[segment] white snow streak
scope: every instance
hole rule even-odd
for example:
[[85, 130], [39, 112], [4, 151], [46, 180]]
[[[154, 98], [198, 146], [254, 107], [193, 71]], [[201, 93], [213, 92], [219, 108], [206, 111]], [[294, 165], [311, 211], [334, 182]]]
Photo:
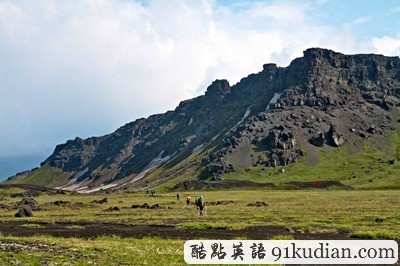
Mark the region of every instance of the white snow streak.
[[193, 153], [199, 150], [204, 147], [204, 144], [201, 144], [197, 146], [193, 149], [192, 153]]
[[111, 183], [107, 185], [100, 185], [99, 187], [89, 190], [81, 190], [77, 192], [85, 193], [89, 193], [99, 191], [103, 189], [104, 190], [114, 187], [118, 185], [118, 183]]
[[282, 94], [283, 93], [274, 93], [274, 96], [273, 97], [268, 104], [265, 111], [269, 110], [271, 104], [273, 104], [277, 103], [278, 100]]
[[242, 123], [245, 119], [246, 118], [248, 117], [251, 111], [251, 107], [254, 105], [252, 105], [248, 107], [245, 112], [242, 118], [235, 126], [235, 127]]
[[157, 166], [167, 161], [172, 157], [168, 155], [169, 156], [162, 157], [162, 155], [164, 152], [165, 151], [161, 151], [159, 155], [150, 162], [139, 174], [132, 179], [129, 183], [132, 183], [137, 181], [141, 179], [151, 170]]
[[82, 185], [85, 181], [86, 179], [80, 182], [81, 183], [76, 183], [78, 178], [79, 179], [82, 176], [87, 172], [89, 171], [89, 168], [85, 168], [85, 169], [80, 171], [74, 175], [74, 176], [68, 183], [64, 185], [59, 187], [55, 187], [55, 189], [60, 189], [67, 190], [71, 191], [77, 188]]
[[187, 126], [191, 125], [193, 122], [193, 117], [191, 117], [189, 122], [188, 122]]

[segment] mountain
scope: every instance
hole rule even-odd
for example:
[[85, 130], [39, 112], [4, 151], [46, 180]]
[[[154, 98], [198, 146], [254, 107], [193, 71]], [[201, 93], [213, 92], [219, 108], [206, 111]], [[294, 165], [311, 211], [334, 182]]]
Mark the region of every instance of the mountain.
[[108, 135], [86, 139], [76, 138], [56, 147], [53, 154], [42, 163], [41, 168], [9, 178], [8, 183], [29, 183], [84, 192], [90, 192], [102, 189], [122, 189], [126, 187], [150, 187], [161, 184], [177, 189], [188, 189], [199, 184], [210, 187], [214, 186], [253, 184], [298, 186], [298, 182], [317, 182], [338, 181], [334, 184], [362, 187], [400, 188], [399, 174], [400, 144], [399, 130], [400, 114], [400, 58], [371, 54], [346, 55], [325, 49], [313, 48], [304, 51], [303, 57], [293, 60], [289, 66], [284, 68], [271, 64], [265, 64], [261, 72], [249, 75], [233, 86], [225, 80], [216, 80], [207, 89], [204, 95], [180, 103], [176, 110], [139, 119], [125, 125]]
[[5, 180], [12, 175], [13, 175], [27, 169], [31, 169], [35, 167], [39, 166], [40, 162], [47, 156], [40, 154], [36, 155], [23, 155], [17, 156], [19, 155], [9, 156], [0, 156], [0, 182]]

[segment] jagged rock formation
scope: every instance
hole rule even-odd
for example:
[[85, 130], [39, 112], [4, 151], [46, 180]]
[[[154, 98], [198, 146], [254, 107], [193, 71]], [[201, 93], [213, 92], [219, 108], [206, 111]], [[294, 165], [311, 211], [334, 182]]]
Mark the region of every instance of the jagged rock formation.
[[[264, 167], [284, 166], [295, 162], [305, 154], [308, 145], [319, 147], [327, 146], [338, 147], [348, 142], [361, 141], [375, 134], [384, 135], [386, 131], [395, 129], [398, 124], [400, 101], [400, 59], [396, 57], [387, 57], [380, 55], [345, 55], [326, 49], [313, 48], [305, 51], [303, 57], [295, 59], [287, 68], [281, 68], [273, 64], [265, 64], [261, 72], [250, 75], [231, 87], [227, 80], [216, 80], [207, 89], [205, 95], [182, 102], [175, 110], [141, 119], [125, 125], [109, 135], [84, 139], [77, 138], [57, 146], [53, 154], [35, 172], [49, 166], [64, 175], [49, 186], [65, 189], [87, 191], [136, 185], [156, 180], [161, 181], [181, 175], [189, 168], [201, 179], [219, 180], [226, 174], [233, 173], [237, 167], [249, 168], [260, 165]], [[158, 169], [157, 176], [146, 178]]]

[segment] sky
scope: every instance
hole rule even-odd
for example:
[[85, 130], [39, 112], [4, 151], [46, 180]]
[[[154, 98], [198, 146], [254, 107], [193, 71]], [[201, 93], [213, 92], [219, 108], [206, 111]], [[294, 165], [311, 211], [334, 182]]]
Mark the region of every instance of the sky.
[[[233, 85], [248, 74], [260, 72], [264, 63], [275, 63], [284, 67], [309, 47], [322, 47], [349, 54], [360, 53], [376, 53], [391, 56], [400, 56], [400, 2], [395, 0], [375, 1], [349, 0], [261, 1], [205, 0], [140, 0], [0, 0], [0, 178], [13, 172], [36, 166], [53, 152], [56, 145], [78, 136], [84, 138], [111, 133], [119, 127], [138, 118], [175, 109], [180, 101], [204, 94], [208, 85], [215, 79], [226, 79]], [[31, 158], [25, 163], [18, 158]]]

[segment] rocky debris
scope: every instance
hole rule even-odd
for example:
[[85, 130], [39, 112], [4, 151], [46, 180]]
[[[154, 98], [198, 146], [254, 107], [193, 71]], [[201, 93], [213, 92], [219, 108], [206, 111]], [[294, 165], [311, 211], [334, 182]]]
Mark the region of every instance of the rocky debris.
[[231, 200], [230, 201], [224, 200], [221, 201], [211, 202], [206, 203], [208, 204], [206, 205], [225, 205], [232, 204], [235, 202]]
[[108, 202], [108, 199], [106, 198], [104, 198], [100, 200], [93, 200], [92, 203], [97, 204], [103, 204]]
[[267, 153], [266, 151], [267, 159], [265, 166], [272, 167], [281, 166], [285, 166], [298, 160], [304, 153], [299, 149], [297, 149], [297, 144], [293, 133], [287, 130], [282, 126], [277, 126], [270, 130], [267, 137], [262, 142], [266, 143]]
[[71, 203], [68, 201], [58, 200], [51, 203], [55, 205], [58, 206], [65, 205]]
[[331, 125], [330, 129], [328, 132], [327, 139], [327, 143], [332, 145], [333, 146], [338, 147], [343, 145], [345, 141], [343, 136], [336, 131], [336, 127], [333, 125]]
[[24, 193], [14, 193], [9, 196], [12, 198], [13, 198], [22, 197], [20, 198], [24, 197]]
[[155, 205], [150, 206], [150, 209], [164, 209], [166, 208], [157, 204], [153, 204]]
[[160, 204], [155, 204], [151, 206], [146, 203], [142, 204], [144, 205], [138, 205], [134, 204], [130, 207], [134, 209], [140, 208], [143, 209], [165, 209], [165, 207], [158, 205]]
[[260, 202], [258, 201], [255, 203], [250, 203], [246, 206], [253, 207], [264, 207], [269, 205], [264, 202]]
[[31, 209], [37, 211], [41, 210], [41, 209], [38, 205], [37, 201], [35, 199], [31, 198], [23, 198], [21, 201], [16, 203], [17, 206], [29, 206], [30, 208]]
[[22, 206], [22, 209], [21, 209], [13, 216], [21, 218], [24, 217], [32, 217], [33, 215], [31, 207], [27, 205]]
[[24, 198], [33, 197], [37, 197], [41, 194], [37, 191], [24, 191], [26, 192], [18, 193], [14, 193], [10, 195], [11, 198], [15, 198], [20, 197]]
[[114, 212], [116, 211], [119, 212], [120, 210], [120, 208], [116, 206], [112, 207], [110, 207], [104, 211]]
[[5, 204], [0, 203], [0, 209], [6, 209], [9, 207]]
[[326, 143], [325, 134], [326, 133], [320, 132], [317, 135], [317, 136], [312, 137], [309, 142], [315, 146], [320, 147], [321, 147]]
[[375, 126], [371, 125], [373, 126], [370, 126], [367, 130], [368, 133], [373, 134], [377, 132]]
[[201, 179], [208, 179], [216, 181], [221, 179], [220, 177], [225, 174], [228, 173], [234, 172], [234, 169], [232, 164], [226, 164], [224, 161], [220, 160], [221, 161], [214, 162], [207, 165], [199, 177]]
[[345, 140], [342, 134], [341, 134], [336, 131], [336, 127], [333, 125], [331, 125], [329, 131], [324, 133], [325, 132], [320, 132], [309, 140], [310, 143], [318, 147], [322, 147], [325, 144], [336, 147], [340, 147], [344, 144]]

